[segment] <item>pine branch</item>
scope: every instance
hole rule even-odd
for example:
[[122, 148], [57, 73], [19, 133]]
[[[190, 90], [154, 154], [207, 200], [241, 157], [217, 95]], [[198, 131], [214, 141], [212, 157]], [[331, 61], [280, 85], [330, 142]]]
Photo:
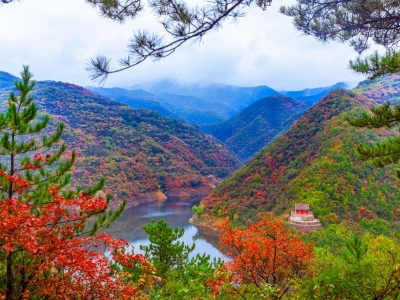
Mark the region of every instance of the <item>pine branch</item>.
[[359, 54], [368, 49], [370, 40], [389, 49], [397, 46], [400, 38], [400, 8], [397, 0], [297, 0], [295, 5], [289, 6], [282, 6], [279, 11], [288, 16], [293, 17], [294, 26], [300, 31], [307, 35], [311, 35], [323, 42], [335, 41], [342, 42], [348, 42]]
[[91, 80], [100, 82], [104, 82], [109, 74], [120, 72], [135, 66], [150, 58], [154, 60], [158, 60], [167, 57], [173, 53], [182, 45], [189, 41], [198, 41], [202, 39], [204, 35], [222, 27], [222, 22], [228, 19], [234, 21], [244, 16], [243, 8], [254, 4], [265, 10], [272, 0], [213, 0], [203, 7], [189, 8], [186, 2], [178, 0], [149, 0], [150, 6], [157, 17], [163, 26], [166, 32], [173, 40], [169, 42], [165, 42], [163, 37], [146, 31], [141, 31], [137, 32], [127, 46], [128, 55], [124, 58], [119, 59], [120, 68], [116, 69], [111, 68], [110, 59], [103, 55], [99, 55], [89, 60], [87, 70], [89, 71]]
[[377, 52], [365, 58], [358, 58], [354, 61], [350, 61], [349, 67], [357, 73], [365, 74], [371, 80], [386, 74], [392, 74], [400, 72], [400, 52], [396, 51], [387, 51], [385, 55], [381, 56]]

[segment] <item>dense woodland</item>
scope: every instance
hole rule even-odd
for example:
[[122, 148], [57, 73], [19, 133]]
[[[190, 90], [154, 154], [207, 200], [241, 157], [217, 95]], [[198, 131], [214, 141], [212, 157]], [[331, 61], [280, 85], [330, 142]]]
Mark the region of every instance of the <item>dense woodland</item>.
[[[146, 109], [134, 109], [121, 103], [97, 95], [77, 85], [50, 81], [34, 83], [27, 67], [21, 79], [2, 73], [0, 94], [4, 100], [0, 123], [3, 134], [0, 143], [3, 158], [0, 167], [0, 213], [0, 292], [8, 299], [261, 299], [398, 299], [400, 282], [397, 208], [400, 204], [397, 196], [399, 185], [393, 168], [378, 168], [370, 163], [362, 162], [357, 154], [360, 143], [369, 144], [397, 134], [392, 130], [357, 129], [347, 122], [378, 101], [397, 100], [397, 75], [362, 84], [353, 91], [335, 90], [312, 107], [283, 134], [274, 140], [243, 167], [220, 185], [198, 206], [193, 206], [194, 222], [220, 232], [221, 249], [229, 258], [226, 262], [210, 258], [207, 254], [192, 255], [196, 245], [187, 245], [178, 240], [184, 235], [184, 228], [171, 228], [163, 220], [153, 221], [143, 227], [150, 243], [139, 247], [145, 255], [127, 251], [127, 243], [99, 231], [110, 226], [122, 213], [128, 202], [111, 200], [111, 192], [118, 199], [143, 197], [152, 192], [173, 193], [180, 190], [189, 191], [207, 188], [216, 183], [215, 177], [226, 177], [242, 164], [221, 142], [200, 132], [200, 128]], [[266, 120], [278, 128], [306, 109], [307, 104], [290, 98], [275, 96], [254, 103], [249, 108], [248, 116], [266, 105]], [[309, 203], [314, 213], [323, 223], [323, 230], [304, 234], [287, 227], [287, 214], [297, 202]], [[273, 118], [267, 115], [279, 110]], [[110, 203], [117, 209], [109, 211]]]

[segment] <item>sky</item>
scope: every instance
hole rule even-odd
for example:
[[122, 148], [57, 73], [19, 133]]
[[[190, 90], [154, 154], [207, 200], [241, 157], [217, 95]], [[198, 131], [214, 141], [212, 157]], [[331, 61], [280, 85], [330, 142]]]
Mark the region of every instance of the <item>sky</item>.
[[[225, 22], [221, 30], [206, 35], [201, 43], [189, 43], [181, 47], [171, 56], [155, 62], [150, 60], [123, 72], [109, 76], [104, 86], [109, 87], [117, 86], [124, 87], [138, 83], [166, 78], [174, 78], [183, 83], [219, 83], [243, 86], [267, 85], [277, 90], [296, 90], [331, 85], [340, 81], [363, 81], [364, 77], [353, 73], [348, 67], [349, 60], [357, 57], [357, 53], [345, 44], [332, 43], [324, 44], [295, 30], [291, 19], [278, 12], [280, 6], [290, 4], [288, 1], [274, 0], [272, 6], [265, 11], [255, 6], [246, 10], [247, 15], [234, 23]], [[99, 13], [83, 0], [25, 0], [0, 6], [0, 70], [18, 75], [24, 65], [29, 65], [37, 80], [52, 80], [68, 82], [84, 86], [97, 84], [90, 81], [86, 68], [88, 59], [102, 53], [115, 61], [126, 54], [125, 46], [136, 30], [146, 29], [162, 33], [161, 26], [148, 8], [140, 17], [121, 24], [99, 17]]]

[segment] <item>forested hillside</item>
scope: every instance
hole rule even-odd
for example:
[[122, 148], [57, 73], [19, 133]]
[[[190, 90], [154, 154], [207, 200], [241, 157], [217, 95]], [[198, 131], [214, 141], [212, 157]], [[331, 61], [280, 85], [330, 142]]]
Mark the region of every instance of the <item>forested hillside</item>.
[[[82, 87], [66, 83], [47, 81], [37, 83], [34, 94], [40, 109], [51, 115], [53, 124], [61, 121], [65, 123], [63, 138], [70, 149], [76, 149], [78, 153], [78, 161], [74, 176], [78, 184], [92, 184], [102, 177], [106, 178], [107, 191], [115, 194], [115, 199], [127, 199], [131, 205], [139, 202], [152, 200], [165, 194], [192, 193], [194, 189], [206, 191], [215, 183], [215, 177], [222, 178], [230, 174], [241, 165], [240, 161], [218, 142], [214, 139], [201, 133], [198, 128], [180, 121], [164, 117], [157, 113], [147, 110], [134, 109], [115, 101], [96, 95]], [[1, 99], [5, 100], [10, 92], [10, 88], [2, 88], [0, 92]]]
[[376, 81], [367, 86], [362, 84], [361, 89], [353, 91], [335, 90], [308, 111], [285, 133], [255, 156], [245, 167], [239, 170], [229, 179], [219, 186], [203, 202], [209, 214], [217, 216], [228, 216], [233, 219], [246, 222], [254, 219], [259, 211], [272, 211], [279, 215], [288, 213], [296, 203], [309, 203], [312, 211], [324, 224], [344, 222], [359, 230], [370, 230], [374, 232], [386, 233], [390, 230], [394, 207], [399, 207], [400, 201], [398, 196], [399, 182], [393, 169], [389, 168], [380, 169], [362, 161], [358, 158], [355, 150], [358, 143], [368, 143], [393, 134], [386, 130], [377, 131], [352, 127], [346, 120], [358, 115], [373, 103], [359, 94], [366, 91], [371, 95], [375, 84], [382, 88]]
[[380, 104], [390, 101], [394, 104], [398, 104], [400, 101], [400, 78], [397, 74], [393, 74], [377, 78], [372, 81], [368, 80], [361, 82], [355, 90], [358, 93], [364, 95], [369, 98]]
[[257, 101], [227, 121], [216, 125], [202, 126], [203, 131], [212, 135], [222, 141], [244, 161], [250, 159], [254, 154], [258, 152], [279, 134], [287, 130], [296, 119], [300, 117], [309, 106], [305, 103], [288, 97], [280, 96], [272, 96]]

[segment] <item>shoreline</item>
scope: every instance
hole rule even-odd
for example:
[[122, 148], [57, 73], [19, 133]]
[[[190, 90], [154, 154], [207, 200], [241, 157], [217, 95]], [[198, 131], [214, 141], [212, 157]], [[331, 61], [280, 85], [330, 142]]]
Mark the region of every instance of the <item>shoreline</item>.
[[[140, 205], [153, 202], [162, 202], [166, 201], [169, 197], [182, 197], [182, 198], [195, 196], [199, 196], [204, 195], [205, 198], [214, 188], [207, 186], [203, 187], [194, 189], [195, 188], [190, 188], [174, 189], [164, 193], [160, 190], [156, 192], [150, 193], [146, 195], [136, 197], [132, 199], [128, 200], [125, 209], [126, 209]], [[113, 207], [117, 205], [118, 203], [116, 200], [113, 204]]]
[[203, 214], [200, 219], [195, 216], [197, 215], [193, 214], [192, 218], [189, 219], [189, 222], [200, 230], [207, 230], [207, 234], [210, 235], [215, 235], [219, 237], [220, 231], [218, 230], [218, 226], [219, 226], [222, 220], [217, 218], [213, 216], [210, 216], [206, 214]]

